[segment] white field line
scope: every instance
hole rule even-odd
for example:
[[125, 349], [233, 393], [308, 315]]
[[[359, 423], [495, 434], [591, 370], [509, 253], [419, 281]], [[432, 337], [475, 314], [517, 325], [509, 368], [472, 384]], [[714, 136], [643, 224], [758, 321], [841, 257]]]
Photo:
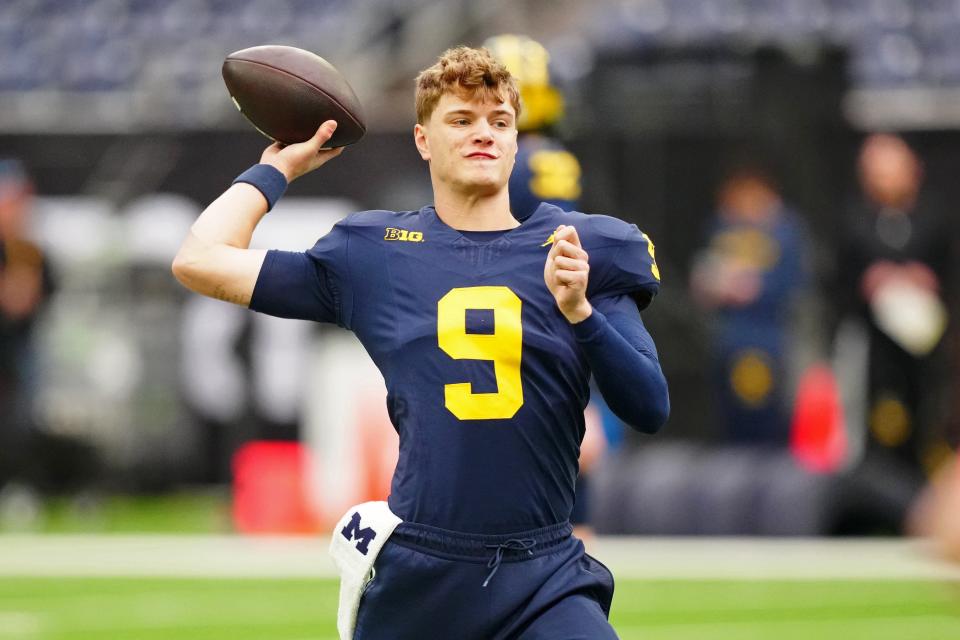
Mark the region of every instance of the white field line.
[[600, 539], [589, 551], [610, 567], [616, 577], [650, 579], [720, 579], [769, 580], [780, 579], [799, 580], [844, 579], [960, 580], [960, 566], [940, 559], [924, 541], [914, 540], [758, 538], [611, 538]]
[[943, 632], [933, 636], [926, 636], [925, 640], [955, 638], [956, 622], [955, 618], [945, 615], [924, 615], [904, 617], [878, 616], [872, 617], [862, 617], [846, 620], [802, 620], [788, 619], [763, 621], [763, 636], [758, 635], [758, 622], [754, 620], [735, 621], [721, 620], [688, 623], [673, 621], [667, 625], [631, 625], [617, 624], [618, 633], [633, 632], [664, 640], [701, 640], [705, 638], [724, 639], [767, 638], [774, 631], [778, 640], [808, 639], [816, 636], [817, 632], [829, 631], [834, 638], [840, 632], [848, 632], [851, 639], [866, 638], [877, 640], [918, 638], [918, 627], [928, 633], [932, 630]]
[[243, 577], [310, 578], [334, 576], [334, 566], [327, 553], [327, 539], [295, 537], [187, 536], [147, 535], [139, 536], [117, 535], [0, 535], [0, 576], [91, 576], [196, 577]]
[[[875, 579], [898, 580], [960, 580], [960, 566], [938, 560], [921, 540], [839, 539], [699, 538], [603, 537], [590, 544], [588, 551], [611, 568], [617, 578], [680, 580], [726, 579], [763, 580]], [[299, 537], [72, 535], [0, 535], [0, 576], [80, 576], [89, 577], [102, 576], [220, 578], [320, 578], [336, 576], [334, 566], [327, 553], [327, 538]]]
[[40, 633], [41, 627], [41, 621], [39, 616], [28, 612], [4, 611], [0, 610], [0, 638], [12, 637], [19, 638], [31, 637]]

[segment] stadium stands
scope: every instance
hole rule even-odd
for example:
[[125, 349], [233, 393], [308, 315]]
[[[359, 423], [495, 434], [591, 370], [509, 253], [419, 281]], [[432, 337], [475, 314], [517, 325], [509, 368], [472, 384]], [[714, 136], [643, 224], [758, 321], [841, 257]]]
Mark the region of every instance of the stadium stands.
[[[8, 107], [0, 111], [0, 133], [50, 128], [66, 131], [117, 131], [132, 127], [201, 127], [240, 126], [223, 94], [218, 75], [221, 59], [231, 51], [258, 43], [285, 43], [316, 50], [350, 69], [362, 69], [368, 96], [387, 90], [421, 50], [434, 45], [413, 32], [436, 2], [429, 0], [350, 2], [343, 0], [158, 0], [12, 0], [0, 6], [0, 96]], [[943, 0], [615, 0], [584, 4], [582, 20], [592, 47], [600, 50], [698, 46], [818, 43], [841, 45], [851, 51], [850, 71], [853, 90], [902, 89], [925, 91], [960, 88], [960, 4]], [[466, 21], [433, 21], [449, 30], [448, 41], [469, 33], [471, 11], [461, 11]], [[38, 113], [26, 106], [41, 98], [56, 106]], [[465, 3], [445, 3], [445, 9], [455, 16]], [[69, 105], [75, 105], [68, 120], [62, 117]], [[133, 112], [118, 119], [117, 112]], [[368, 70], [387, 69], [379, 75]]]

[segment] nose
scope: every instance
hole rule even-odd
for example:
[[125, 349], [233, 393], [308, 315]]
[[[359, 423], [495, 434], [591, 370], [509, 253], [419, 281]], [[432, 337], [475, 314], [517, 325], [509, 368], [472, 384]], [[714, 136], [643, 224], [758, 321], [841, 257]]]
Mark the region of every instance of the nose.
[[490, 124], [483, 118], [477, 120], [477, 125], [474, 129], [473, 134], [473, 141], [477, 144], [487, 145], [492, 144], [493, 140], [492, 129]]

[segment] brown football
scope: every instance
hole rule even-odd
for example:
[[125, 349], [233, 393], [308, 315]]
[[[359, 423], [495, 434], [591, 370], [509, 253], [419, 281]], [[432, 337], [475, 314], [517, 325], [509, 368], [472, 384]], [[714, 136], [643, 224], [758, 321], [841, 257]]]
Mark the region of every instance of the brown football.
[[364, 135], [366, 128], [361, 106], [353, 90], [336, 68], [318, 55], [296, 47], [276, 45], [254, 46], [227, 55], [223, 64], [222, 73], [227, 88], [237, 108], [261, 133], [272, 139], [285, 144], [302, 142], [312, 137], [323, 122], [331, 119], [337, 121], [338, 127], [325, 147], [340, 147], [355, 143]]

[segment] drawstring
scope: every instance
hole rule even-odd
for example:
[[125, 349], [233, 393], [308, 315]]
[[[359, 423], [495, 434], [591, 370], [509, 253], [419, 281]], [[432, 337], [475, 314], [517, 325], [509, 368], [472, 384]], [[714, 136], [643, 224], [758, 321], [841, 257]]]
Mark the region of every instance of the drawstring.
[[494, 548], [495, 552], [486, 565], [491, 569], [482, 586], [485, 588], [499, 568], [506, 550], [526, 551], [530, 556], [534, 555], [532, 550], [537, 544], [534, 539], [524, 538], [526, 539], [509, 539], [502, 543], [498, 544], [486, 544], [485, 548]]

